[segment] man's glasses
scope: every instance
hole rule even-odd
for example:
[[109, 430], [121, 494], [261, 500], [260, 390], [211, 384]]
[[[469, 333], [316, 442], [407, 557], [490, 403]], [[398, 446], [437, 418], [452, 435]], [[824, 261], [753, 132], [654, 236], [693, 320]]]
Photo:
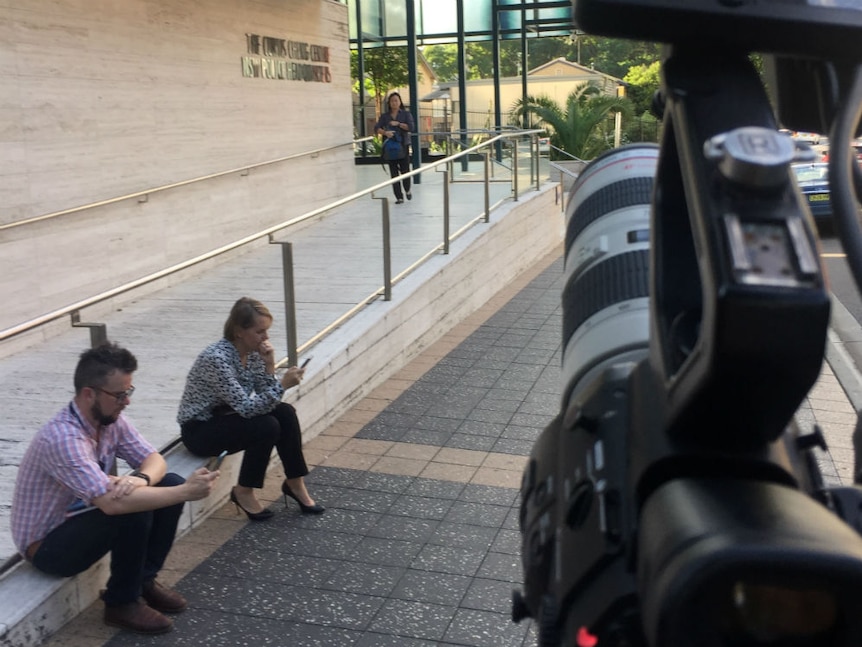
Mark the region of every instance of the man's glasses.
[[91, 387], [103, 393], [111, 396], [115, 398], [116, 402], [120, 404], [124, 402], [126, 399], [130, 399], [135, 391], [135, 387], [133, 386], [126, 391], [114, 392], [106, 390], [100, 387]]

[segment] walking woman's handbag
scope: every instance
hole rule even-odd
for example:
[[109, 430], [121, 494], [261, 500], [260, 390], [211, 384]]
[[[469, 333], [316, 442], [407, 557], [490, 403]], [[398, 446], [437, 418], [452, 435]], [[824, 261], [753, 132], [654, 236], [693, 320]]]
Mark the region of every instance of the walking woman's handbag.
[[402, 139], [397, 133], [394, 137], [384, 139], [382, 151], [382, 159], [387, 162], [401, 160], [406, 156], [406, 148], [401, 140]]

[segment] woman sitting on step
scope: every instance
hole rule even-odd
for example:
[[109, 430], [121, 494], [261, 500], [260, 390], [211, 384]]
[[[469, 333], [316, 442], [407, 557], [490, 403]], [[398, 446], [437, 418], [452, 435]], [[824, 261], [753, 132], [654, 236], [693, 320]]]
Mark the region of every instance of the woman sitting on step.
[[223, 338], [205, 348], [196, 359], [188, 375], [178, 414], [182, 440], [192, 453], [202, 456], [215, 456], [226, 450], [229, 454], [244, 451], [238, 483], [231, 491], [230, 500], [254, 522], [271, 518], [273, 512], [263, 507], [256, 497], [254, 489], [262, 488], [273, 447], [278, 451], [286, 477], [281, 487], [285, 500], [290, 496], [298, 503], [303, 513], [320, 514], [326, 509], [313, 501], [302, 478], [309, 473], [302, 451], [301, 429], [294, 407], [281, 401], [285, 389], [298, 385], [303, 378], [304, 368], [292, 367], [279, 379], [275, 373], [274, 349], [267, 336], [273, 319], [268, 309], [259, 301], [244, 296], [235, 303], [225, 324]]

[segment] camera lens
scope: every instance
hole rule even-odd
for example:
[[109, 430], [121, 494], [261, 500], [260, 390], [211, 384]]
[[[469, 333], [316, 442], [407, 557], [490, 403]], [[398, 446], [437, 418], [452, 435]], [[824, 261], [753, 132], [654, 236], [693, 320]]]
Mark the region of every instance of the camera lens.
[[590, 379], [611, 364], [642, 359], [648, 347], [649, 320], [649, 225], [652, 190], [658, 157], [658, 145], [638, 144], [616, 149], [593, 160], [583, 171], [572, 188], [567, 209], [565, 276], [563, 295], [563, 406], [577, 392], [579, 384], [589, 384]]

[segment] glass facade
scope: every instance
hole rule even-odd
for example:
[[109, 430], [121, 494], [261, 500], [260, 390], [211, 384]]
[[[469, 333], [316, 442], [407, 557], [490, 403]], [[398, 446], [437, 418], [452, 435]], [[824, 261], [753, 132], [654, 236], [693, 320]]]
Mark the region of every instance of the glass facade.
[[[346, 0], [350, 10], [350, 39], [355, 43], [359, 38], [359, 21], [361, 25], [363, 45], [367, 47], [376, 44], [404, 45], [408, 36], [407, 11], [412, 7], [415, 13], [417, 45], [456, 41], [458, 37], [458, 0]], [[569, 36], [573, 31], [573, 9], [571, 0], [462, 0], [464, 32], [464, 40], [487, 40], [494, 37], [493, 13], [496, 7], [499, 17], [499, 36], [503, 38], [520, 38], [523, 32], [529, 37], [544, 36]]]
[[[573, 0], [346, 0], [349, 10], [350, 46], [359, 50], [359, 71], [363, 74], [363, 50], [382, 46], [406, 47], [410, 79], [407, 87], [415, 120], [419, 118], [419, 103], [416, 50], [423, 45], [457, 43], [460, 49], [466, 42], [511, 39], [521, 40], [524, 60], [527, 56], [526, 39], [548, 36], [571, 36], [574, 31]], [[464, 75], [459, 80], [459, 101], [450, 108], [457, 108], [457, 122], [466, 126], [470, 121]], [[497, 129], [501, 126], [503, 117], [499, 105], [499, 98], [495, 92], [493, 117], [483, 108], [481, 128], [493, 123]], [[359, 84], [359, 105], [366, 106], [364, 85]], [[366, 120], [361, 118], [356, 131], [362, 135], [367, 133]], [[495, 64], [493, 80], [495, 88], [500, 84], [499, 69]], [[523, 93], [526, 97], [526, 66], [522, 66]], [[449, 125], [448, 115], [444, 120]], [[453, 109], [452, 120], [456, 120]]]

